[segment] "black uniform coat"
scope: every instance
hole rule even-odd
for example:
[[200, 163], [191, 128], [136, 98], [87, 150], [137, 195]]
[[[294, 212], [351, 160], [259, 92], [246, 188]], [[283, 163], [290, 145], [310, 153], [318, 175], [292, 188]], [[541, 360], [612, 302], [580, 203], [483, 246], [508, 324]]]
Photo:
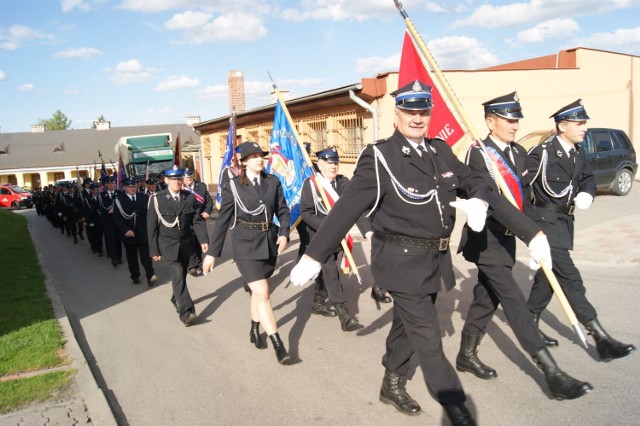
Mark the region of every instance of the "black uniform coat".
[[[466, 260], [477, 264], [513, 266], [515, 262], [516, 246], [514, 235], [521, 239], [527, 244], [541, 230], [538, 226], [509, 202], [504, 196], [499, 193], [497, 185], [490, 175], [483, 155], [479, 146], [474, 146], [469, 149], [467, 161], [471, 169], [483, 175], [487, 184], [493, 188], [491, 203], [492, 207], [492, 213], [487, 219], [485, 228], [479, 232], [474, 232], [465, 223], [459, 248]], [[523, 206], [529, 203], [529, 179], [526, 149], [515, 143], [510, 144], [514, 159], [515, 174], [519, 177], [523, 188]], [[488, 136], [484, 141], [485, 146], [493, 148], [506, 160], [507, 156]], [[511, 231], [513, 235], [507, 235], [507, 230]], [[510, 158], [507, 164], [511, 162]]]
[[[313, 238], [317, 230], [327, 216], [317, 209], [315, 203], [311, 186], [314, 184], [309, 178], [303, 183], [301, 194], [300, 209], [302, 221], [308, 226], [306, 226], [309, 236], [309, 241]], [[336, 191], [338, 195], [341, 195], [350, 182], [348, 178], [342, 175], [337, 175], [335, 180], [336, 182]], [[363, 236], [372, 229], [368, 218], [363, 216], [355, 223]], [[343, 250], [340, 243], [337, 251]], [[316, 189], [317, 196], [321, 199], [321, 196]]]
[[[233, 253], [233, 259], [259, 260], [268, 259], [277, 256], [277, 248], [276, 241], [278, 236], [289, 237], [290, 217], [290, 211], [286, 203], [280, 181], [276, 177], [262, 173], [260, 189], [260, 193], [251, 183], [244, 185], [240, 183], [242, 176], [235, 177], [223, 186], [221, 205], [215, 228], [211, 237], [207, 254], [220, 258], [227, 231], [231, 223], [236, 222], [236, 226], [232, 229]], [[274, 214], [278, 219], [280, 227], [270, 226], [267, 232], [247, 229], [241, 226], [240, 222], [272, 222]], [[236, 209], [234, 196], [231, 190], [231, 182], [233, 182], [240, 198], [247, 210], [252, 211], [258, 208], [263, 203], [266, 207], [266, 216], [264, 212], [256, 216], [247, 214], [238, 207]]]
[[[198, 204], [193, 195], [187, 191], [181, 190], [179, 194], [179, 201], [175, 203], [168, 188], [150, 195], [147, 214], [147, 226], [149, 245], [149, 253], [151, 257], [162, 256], [165, 260], [176, 261], [180, 259], [180, 250], [190, 255], [193, 251], [193, 232], [200, 241], [206, 241], [207, 235], [205, 222], [201, 216], [197, 214]], [[167, 223], [172, 223], [179, 217], [179, 226], [167, 227], [160, 222], [155, 206], [157, 201], [159, 213]]]
[[[595, 197], [596, 187], [591, 169], [586, 159], [585, 151], [580, 145], [576, 144], [575, 168], [561, 144], [556, 136], [551, 142], [536, 146], [529, 153], [528, 166], [532, 181], [533, 202], [534, 206], [525, 209], [525, 213], [537, 222], [547, 236], [550, 246], [569, 250], [573, 249], [574, 216], [535, 206], [537, 202], [549, 203], [564, 207], [571, 206], [576, 195], [580, 192], [585, 192]], [[544, 188], [543, 181], [557, 194], [570, 185], [573, 189], [568, 194], [561, 198], [556, 198], [550, 195]], [[542, 168], [543, 151], [547, 153], [546, 176], [544, 174]]]
[[204, 203], [198, 203], [199, 209], [198, 214], [205, 212], [210, 215], [213, 209], [213, 200], [209, 192], [205, 183], [201, 182], [194, 181], [191, 188], [194, 192], [200, 195], [204, 199]]
[[[491, 190], [481, 177], [457, 159], [445, 141], [439, 139], [425, 140], [429, 151], [424, 160], [397, 129], [391, 138], [367, 146], [361, 154], [351, 182], [325, 220], [307, 249], [307, 255], [321, 262], [326, 261], [350, 228], [365, 211], [374, 207], [378, 193], [380, 198], [373, 216], [372, 225], [374, 232], [431, 240], [449, 237], [453, 229], [456, 211], [448, 203], [456, 200], [456, 195], [464, 193], [470, 198], [477, 197], [488, 202]], [[406, 247], [384, 242], [374, 236], [372, 243], [372, 271], [375, 282], [390, 291], [410, 291], [421, 285], [427, 293], [437, 293], [443, 284], [450, 290], [455, 284], [450, 253], [423, 247]], [[392, 183], [391, 177], [375, 157], [374, 146], [382, 153], [391, 172], [403, 187], [414, 193], [424, 194], [433, 189], [437, 190], [439, 203], [434, 200], [425, 204], [408, 204], [405, 195], [399, 195]]]
[[[114, 204], [114, 221], [120, 233], [121, 241], [125, 244], [148, 244], [147, 229], [147, 212], [148, 198], [145, 193], [135, 192], [136, 199], [134, 203], [127, 193], [123, 192], [118, 195], [117, 200], [121, 206]], [[124, 234], [130, 230], [134, 232], [135, 237], [128, 237]], [[128, 216], [135, 214], [131, 219], [126, 219], [123, 215], [123, 213]], [[120, 210], [121, 207], [123, 211]]]
[[114, 207], [114, 201], [117, 197], [120, 191], [116, 190], [113, 191], [113, 197], [109, 196], [109, 192], [105, 190], [99, 194], [100, 216], [102, 220], [102, 226], [105, 231], [109, 230], [113, 230], [117, 229], [117, 228], [113, 219], [113, 212], [109, 214], [109, 210]]

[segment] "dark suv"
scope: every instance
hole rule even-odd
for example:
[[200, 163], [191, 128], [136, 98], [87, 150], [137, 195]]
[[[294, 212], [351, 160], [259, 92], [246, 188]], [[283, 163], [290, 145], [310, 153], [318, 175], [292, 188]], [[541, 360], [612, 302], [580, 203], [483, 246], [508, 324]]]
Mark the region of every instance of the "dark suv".
[[[593, 172], [595, 181], [598, 189], [610, 189], [614, 194], [625, 195], [629, 193], [638, 167], [636, 160], [636, 153], [630, 140], [624, 131], [618, 129], [602, 128], [592, 128], [587, 131], [584, 141], [580, 144], [586, 152], [586, 157]], [[552, 131], [537, 131], [529, 134], [520, 139], [518, 143], [528, 150], [536, 145], [552, 140], [557, 135]]]

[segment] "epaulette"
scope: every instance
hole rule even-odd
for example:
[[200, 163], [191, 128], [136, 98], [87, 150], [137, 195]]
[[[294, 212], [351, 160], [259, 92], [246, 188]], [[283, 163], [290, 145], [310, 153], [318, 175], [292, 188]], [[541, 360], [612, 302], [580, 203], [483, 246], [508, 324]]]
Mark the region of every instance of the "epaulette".
[[384, 138], [386, 139], [381, 139], [376, 141], [368, 145], [380, 145], [385, 143], [390, 139], [388, 138]]

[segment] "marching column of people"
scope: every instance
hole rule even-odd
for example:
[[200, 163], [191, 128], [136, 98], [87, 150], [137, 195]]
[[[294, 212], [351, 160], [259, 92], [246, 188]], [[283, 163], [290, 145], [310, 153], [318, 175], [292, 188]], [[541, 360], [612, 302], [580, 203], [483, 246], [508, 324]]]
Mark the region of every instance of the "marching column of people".
[[[558, 136], [528, 152], [514, 141], [523, 115], [516, 91], [483, 103], [488, 136], [469, 147], [465, 164], [459, 161], [444, 140], [427, 137], [433, 106], [430, 86], [416, 80], [392, 93], [395, 99], [395, 131], [391, 137], [368, 145], [360, 155], [351, 181], [338, 173], [339, 155], [334, 146], [317, 152], [319, 174], [303, 182], [300, 204], [303, 223], [298, 263], [290, 273], [294, 286], [316, 278], [312, 313], [339, 318], [342, 331], [358, 329], [359, 319], [348, 310], [339, 271], [340, 242], [355, 223], [371, 244], [371, 272], [376, 283], [370, 296], [378, 302], [393, 302], [392, 321], [381, 362], [384, 370], [378, 399], [407, 415], [418, 415], [422, 409], [406, 390], [410, 359], [415, 353], [428, 390], [454, 425], [475, 425], [456, 371], [469, 372], [482, 379], [496, 379], [499, 373], [479, 359], [478, 347], [497, 308], [501, 305], [518, 342], [543, 372], [552, 395], [558, 399], [577, 399], [594, 388], [587, 382], [577, 380], [560, 369], [548, 349], [560, 344], [539, 329], [540, 317], [554, 293], [540, 265], [543, 261], [553, 270], [578, 319], [593, 337], [601, 360], [624, 358], [636, 349], [634, 345], [615, 340], [601, 325], [596, 310], [587, 298], [584, 283], [568, 251], [573, 250], [574, 208], [587, 209], [594, 200], [596, 186], [582, 147], [589, 117], [580, 99], [552, 113]], [[198, 318], [187, 284], [187, 276], [210, 272], [221, 255], [227, 232], [232, 230], [233, 258], [251, 296], [249, 342], [260, 350], [269, 347], [259, 331], [261, 325], [272, 343], [278, 363], [286, 365], [292, 360], [280, 336], [270, 297], [269, 280], [289, 240], [290, 214], [279, 179], [264, 172], [266, 152], [255, 142], [244, 142], [237, 149], [241, 172], [237, 176], [225, 175], [219, 214], [212, 235], [208, 235], [205, 224], [214, 206], [205, 184], [193, 180], [193, 171], [175, 168], [164, 171], [165, 189], [156, 191], [157, 180], [149, 179], [142, 183], [125, 178], [122, 191], [115, 190], [115, 177], [107, 178], [104, 190], [87, 178], [81, 186], [49, 187], [34, 194], [37, 213], [48, 218], [56, 229], [78, 244], [85, 230], [92, 253], [101, 258], [104, 249], [114, 268], [120, 264], [124, 245], [131, 282], [139, 285], [142, 266], [149, 287], [157, 280], [152, 261], [165, 261], [171, 276], [172, 302], [183, 325], [191, 326]], [[455, 369], [444, 355], [436, 306], [438, 292], [456, 285], [449, 244], [458, 208], [467, 213], [458, 252], [477, 266], [478, 277], [462, 331]], [[517, 237], [527, 244], [536, 275], [527, 301], [513, 276]], [[324, 192], [337, 201], [330, 210], [322, 200]]]

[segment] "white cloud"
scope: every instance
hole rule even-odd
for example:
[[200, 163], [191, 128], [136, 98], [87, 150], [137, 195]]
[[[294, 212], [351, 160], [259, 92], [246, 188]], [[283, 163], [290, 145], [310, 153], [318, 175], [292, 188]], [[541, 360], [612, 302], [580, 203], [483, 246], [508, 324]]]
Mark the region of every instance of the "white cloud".
[[54, 36], [47, 34], [38, 32], [33, 30], [26, 26], [20, 25], [11, 25], [8, 29], [0, 28], [0, 48], [7, 50], [15, 50], [19, 48], [24, 44], [28, 42], [40, 40], [52, 40]]
[[80, 90], [76, 89], [67, 89], [63, 91], [63, 94], [68, 95], [69, 95], [73, 96], [78, 95], [82, 93]]
[[103, 51], [93, 48], [87, 48], [83, 47], [81, 48], [71, 48], [61, 51], [57, 52], [52, 56], [55, 58], [81, 58], [85, 59], [96, 56], [101, 56]]
[[595, 33], [588, 37], [577, 39], [572, 42], [572, 46], [586, 47], [612, 51], [619, 51], [630, 54], [640, 55], [640, 27], [625, 29], [618, 29], [612, 32], [606, 33]]
[[19, 91], [28, 92], [32, 91], [34, 89], [34, 85], [29, 83], [27, 84], [20, 85], [18, 89]]
[[555, 18], [559, 16], [568, 16], [590, 14], [596, 14], [637, 5], [637, 1], [633, 0], [530, 0], [529, 2], [500, 5], [483, 4], [467, 17], [451, 24], [453, 28], [464, 26], [475, 26], [485, 28], [500, 28], [518, 25], [523, 25]]
[[268, 14], [272, 7], [269, 4], [269, 0], [122, 0], [118, 8], [138, 12], [149, 13], [153, 13], [172, 10], [181, 10], [197, 8], [209, 13], [227, 13], [231, 11], [245, 11], [250, 10], [254, 13], [263, 15]]
[[149, 67], [145, 67], [137, 60], [129, 60], [127, 61], [122, 61], [113, 69], [108, 68], [106, 72], [114, 72], [114, 76], [109, 79], [117, 84], [127, 84], [137, 82], [145, 82], [153, 78], [153, 74], [157, 73], [159, 69]]
[[6, 74], [1, 69], [0, 72], [0, 82], [3, 81], [5, 81], [7, 78]]
[[428, 47], [433, 55], [438, 61], [438, 66], [442, 69], [475, 69], [482, 68], [498, 64], [498, 59], [491, 53], [489, 49], [480, 43], [478, 39], [460, 36], [451, 36], [432, 40], [428, 43]]
[[543, 22], [531, 28], [518, 32], [516, 36], [516, 43], [539, 43], [549, 39], [570, 37], [579, 32], [580, 28], [577, 22], [571, 18], [567, 18], [563, 19], [554, 19]]
[[189, 44], [199, 44], [211, 42], [228, 41], [255, 41], [266, 36], [268, 30], [263, 24], [262, 19], [258, 16], [240, 12], [221, 15], [214, 18], [212, 14], [208, 14], [200, 12], [187, 11], [183, 13], [174, 15], [171, 19], [164, 24], [165, 29], [183, 31], [183, 38], [182, 42]]
[[179, 76], [171, 76], [158, 84], [153, 90], [159, 92], [177, 90], [194, 87], [199, 85], [199, 78], [190, 78], [184, 75]]
[[226, 98], [228, 95], [228, 87], [222, 83], [217, 85], [207, 85], [203, 90], [199, 92], [198, 98], [201, 99], [222, 98]]
[[62, 11], [65, 13], [70, 12], [74, 9], [78, 9], [83, 11], [87, 11], [90, 10], [90, 5], [82, 0], [61, 0]]
[[[303, 9], [287, 8], [282, 11], [281, 17], [286, 20], [297, 22], [308, 20], [354, 21], [364, 21], [375, 17], [388, 19], [395, 10], [393, 3], [387, 0], [312, 0], [301, 2]], [[417, 3], [414, 1], [407, 1], [405, 6]]]
[[449, 13], [449, 11], [438, 3], [430, 1], [428, 1], [425, 6], [425, 10], [429, 12], [436, 13]]
[[398, 53], [386, 58], [376, 56], [364, 58], [358, 58], [356, 61], [356, 72], [361, 75], [373, 75], [384, 72], [395, 71], [399, 70], [400, 60], [400, 53]]

